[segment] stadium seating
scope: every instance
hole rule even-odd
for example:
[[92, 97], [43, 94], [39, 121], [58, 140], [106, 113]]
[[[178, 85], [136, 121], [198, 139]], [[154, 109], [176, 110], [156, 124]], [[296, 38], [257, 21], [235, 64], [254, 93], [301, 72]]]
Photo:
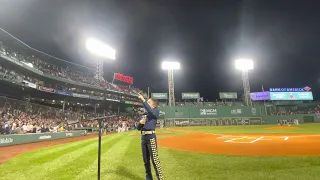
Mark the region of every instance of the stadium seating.
[[[15, 46], [9, 47], [3, 44], [5, 43], [0, 42], [0, 56], [5, 57], [11, 58], [15, 60], [25, 64], [46, 74], [56, 77], [67, 79], [76, 82], [78, 82], [94, 86], [97, 85], [92, 81], [93, 73], [91, 69], [91, 72], [88, 68], [84, 71], [76, 70], [70, 67], [65, 65], [61, 66], [44, 61], [40, 58], [36, 57], [35, 55], [31, 55], [27, 53], [21, 52], [21, 49], [17, 50], [11, 48]], [[101, 83], [99, 87], [105, 88], [110, 90], [124, 92], [122, 93], [127, 93], [133, 95], [137, 95], [137, 91], [132, 90], [125, 86], [118, 87], [118, 85], [112, 84], [107, 81]]]
[[75, 130], [83, 128], [87, 129], [94, 128], [98, 128], [98, 122], [95, 120], [90, 120], [96, 117], [100, 117], [114, 115], [119, 115], [114, 118], [106, 120], [102, 123], [104, 128], [116, 128], [122, 125], [124, 121], [128, 127], [135, 128], [135, 122], [138, 118], [136, 115], [123, 112], [119, 114], [117, 112], [107, 111], [103, 111], [99, 113], [90, 112], [83, 109], [71, 108], [63, 111], [63, 110], [47, 106], [31, 103], [27, 101], [22, 101], [14, 99], [4, 97], [0, 97], [0, 134], [18, 134], [31, 133], [54, 132], [59, 132]]

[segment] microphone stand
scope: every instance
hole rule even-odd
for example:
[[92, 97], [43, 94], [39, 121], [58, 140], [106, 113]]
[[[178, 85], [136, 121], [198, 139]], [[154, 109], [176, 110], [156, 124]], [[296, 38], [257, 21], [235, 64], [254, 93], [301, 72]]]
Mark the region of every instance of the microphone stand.
[[105, 117], [101, 117], [90, 119], [91, 121], [96, 120], [98, 120], [99, 127], [98, 140], [98, 165], [97, 174], [98, 180], [100, 180], [100, 176], [101, 162], [101, 138], [102, 132], [101, 134], [102, 130], [102, 121], [105, 119], [115, 117], [117, 116], [103, 116]]

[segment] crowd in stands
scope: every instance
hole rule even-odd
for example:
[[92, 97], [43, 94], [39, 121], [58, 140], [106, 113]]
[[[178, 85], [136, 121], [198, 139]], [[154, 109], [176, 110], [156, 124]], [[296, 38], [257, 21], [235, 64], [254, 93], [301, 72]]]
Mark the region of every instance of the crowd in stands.
[[[118, 132], [128, 131], [130, 128], [134, 128], [136, 127], [136, 123], [139, 117], [132, 115], [127, 115], [123, 113], [122, 113], [118, 116], [117, 116], [110, 118], [106, 119], [108, 120], [103, 120], [102, 127], [105, 129], [113, 128], [112, 129], [117, 131]], [[80, 122], [82, 121], [79, 122], [74, 124], [73, 127], [75, 129], [95, 129], [99, 127], [98, 121], [86, 121]]]
[[274, 115], [288, 115], [303, 114], [320, 114], [320, 105], [316, 105], [315, 107], [311, 108], [303, 109], [299, 109], [295, 111], [281, 111], [273, 113], [271, 114]]
[[279, 120], [277, 120], [277, 124], [280, 125], [290, 125], [288, 126], [295, 125], [299, 125], [299, 120], [297, 119], [291, 119], [289, 120], [283, 119]]
[[7, 98], [1, 98], [0, 101], [2, 107], [0, 107], [0, 134], [21, 134], [32, 133], [55, 132], [61, 132], [75, 130], [78, 128], [82, 128], [87, 127], [94, 128], [98, 127], [98, 120], [90, 120], [96, 117], [101, 117], [108, 116], [117, 115], [117, 116], [103, 120], [103, 128], [117, 128], [122, 126], [131, 127], [131, 128], [135, 127], [135, 122], [138, 118], [137, 116], [131, 115], [127, 113], [118, 113], [110, 111], [105, 111], [101, 113], [85, 112], [80, 110], [76, 111], [71, 111], [70, 109], [63, 111], [59, 109], [54, 108], [11, 99]]
[[97, 85], [93, 78], [93, 73], [88, 73], [93, 71], [88, 68], [82, 71], [71, 68], [65, 65], [57, 65], [44, 61], [45, 58], [41, 59], [41, 56], [37, 57], [35, 55], [31, 55], [25, 52], [17, 50], [12, 49], [0, 42], [0, 55], [13, 59], [21, 63], [27, 64], [31, 67], [49, 75], [70, 80], [78, 83], [82, 83], [94, 86], [96, 86], [115, 91], [118, 91], [135, 95], [138, 93], [137, 91], [128, 87], [113, 84], [107, 81], [100, 82]]
[[66, 86], [68, 85], [63, 85], [62, 83], [58, 84], [59, 83], [50, 83], [37, 80], [39, 79], [29, 77], [22, 74], [14, 71], [15, 70], [8, 68], [4, 68], [1, 64], [0, 66], [0, 73], [4, 73], [4, 78], [12, 82], [15, 80], [20, 80], [20, 81], [24, 80], [35, 84], [44, 87], [51, 88], [59, 90], [67, 90], [71, 91], [75, 93], [91, 95], [98, 96], [110, 99], [114, 99], [118, 100], [122, 99], [124, 100], [137, 101], [136, 97], [127, 96], [123, 96], [119, 94], [110, 94], [106, 92], [103, 93], [98, 91], [92, 91], [86, 90], [82, 88], [70, 88]]

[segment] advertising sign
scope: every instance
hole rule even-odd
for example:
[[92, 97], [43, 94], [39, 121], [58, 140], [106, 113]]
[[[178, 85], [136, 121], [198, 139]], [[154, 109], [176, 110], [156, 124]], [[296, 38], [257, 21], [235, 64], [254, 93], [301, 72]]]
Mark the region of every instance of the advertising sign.
[[235, 115], [242, 114], [242, 109], [232, 109], [231, 112], [232, 115]]
[[217, 115], [217, 109], [200, 109], [200, 114], [201, 116], [212, 115]]
[[235, 92], [219, 92], [220, 99], [237, 99], [237, 93]]
[[106, 98], [98, 96], [94, 96], [90, 95], [89, 98], [89, 99], [100, 100], [104, 100]]
[[270, 92], [270, 99], [273, 100], [313, 100], [313, 97], [312, 92]]
[[125, 104], [133, 104], [133, 102], [131, 101], [125, 101]]
[[306, 87], [300, 88], [270, 88], [270, 92], [307, 92], [311, 91], [311, 88], [307, 86]]
[[41, 87], [43, 86], [38, 86], [38, 89], [41, 91], [52, 93], [56, 92], [55, 91], [55, 90], [51, 88]]
[[114, 99], [112, 99], [106, 98], [107, 101], [120, 102], [120, 100]]
[[268, 100], [270, 100], [270, 92], [268, 91], [264, 91], [266, 92], [256, 92], [250, 93], [250, 96], [253, 101]]
[[196, 92], [190, 92], [188, 93], [182, 93], [182, 99], [199, 99], [200, 98], [200, 94]]
[[10, 138], [2, 137], [4, 138], [0, 138], [0, 145], [5, 144], [3, 145], [8, 144], [9, 144], [13, 143], [14, 139]]
[[89, 99], [89, 95], [82, 94], [74, 93], [73, 92], [73, 97], [84, 98], [85, 98]]
[[114, 73], [114, 80], [118, 80], [129, 84], [133, 84], [133, 77], [129, 76], [126, 76], [118, 72], [119, 73]]
[[64, 95], [68, 96], [72, 96], [72, 92], [70, 91], [68, 91], [56, 90], [56, 94]]
[[31, 88], [32, 88], [36, 89], [37, 87], [37, 85], [28, 81], [23, 80], [23, 83], [25, 83], [25, 85]]
[[168, 94], [166, 93], [151, 93], [151, 98], [156, 99], [168, 99]]

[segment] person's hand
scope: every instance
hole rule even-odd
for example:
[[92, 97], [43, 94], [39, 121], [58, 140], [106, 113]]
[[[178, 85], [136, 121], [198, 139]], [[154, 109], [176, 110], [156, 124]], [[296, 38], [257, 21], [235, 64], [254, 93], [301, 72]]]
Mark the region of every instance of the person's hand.
[[145, 124], [146, 120], [147, 119], [143, 119], [138, 122], [141, 124]]
[[144, 99], [143, 95], [139, 94], [138, 98], [143, 102], [145, 102], [145, 97]]

